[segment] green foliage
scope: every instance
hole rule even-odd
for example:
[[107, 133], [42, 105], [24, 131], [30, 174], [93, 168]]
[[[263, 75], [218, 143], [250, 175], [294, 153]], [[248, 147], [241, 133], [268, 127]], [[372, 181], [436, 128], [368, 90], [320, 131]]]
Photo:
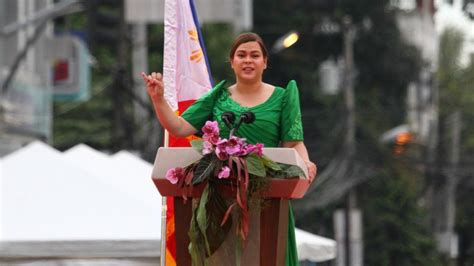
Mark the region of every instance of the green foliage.
[[164, 37], [164, 24], [150, 24], [147, 31], [148, 33], [148, 66], [149, 72], [162, 72], [163, 61]]
[[276, 163], [272, 160], [270, 160], [267, 156], [263, 155], [261, 158], [262, 161], [265, 166], [271, 170], [275, 170], [276, 171], [281, 170], [281, 167]]
[[209, 200], [209, 194], [210, 186], [207, 186], [204, 190], [201, 196], [199, 204], [196, 210], [196, 221], [200, 232], [203, 236], [203, 240], [205, 244], [206, 252], [205, 254], [209, 255], [210, 257], [211, 253], [209, 245], [209, 242], [207, 238], [208, 214], [207, 216], [206, 205]]
[[206, 186], [201, 196], [198, 206], [194, 209], [190, 227], [188, 234], [190, 238], [190, 244], [188, 248], [192, 259], [193, 265], [206, 265], [206, 257], [207, 257], [214, 253], [226, 238], [231, 228], [232, 223], [232, 219], [228, 219], [221, 227], [221, 222], [225, 215], [227, 207], [225, 201], [215, 189], [213, 186]]
[[262, 159], [255, 154], [251, 154], [244, 159], [247, 161], [248, 173], [259, 177], [265, 177], [266, 175], [266, 173], [263, 161], [262, 160]]
[[280, 169], [281, 170], [274, 171], [276, 170], [270, 169], [268, 171], [268, 175], [272, 176], [274, 178], [287, 178], [302, 177], [306, 177], [305, 173], [304, 172], [299, 166], [277, 163]]
[[467, 93], [461, 84], [461, 80], [463, 79], [464, 75], [460, 62], [460, 56], [463, 46], [462, 46], [464, 38], [463, 33], [455, 28], [448, 28], [442, 32], [440, 39], [439, 66], [437, 74], [440, 92], [440, 99], [441, 113], [445, 115], [450, 113], [460, 106], [463, 96]]
[[[440, 100], [440, 111], [442, 130], [442, 137], [441, 148], [446, 147], [451, 139], [449, 135], [449, 128], [445, 128], [444, 120], [453, 112], [460, 111], [461, 115], [462, 128], [461, 132], [458, 174], [460, 182], [457, 187], [456, 210], [456, 230], [459, 236], [459, 254], [458, 265], [470, 265], [474, 259], [474, 222], [472, 218], [473, 213], [474, 191], [474, 183], [470, 180], [472, 176], [472, 160], [474, 152], [474, 108], [474, 92], [471, 85], [474, 84], [474, 57], [471, 56], [470, 64], [466, 67], [463, 67], [460, 62], [461, 51], [463, 47], [464, 35], [460, 30], [451, 27], [444, 30], [440, 37], [440, 47], [438, 77]], [[449, 161], [450, 153], [442, 153], [441, 161]]]
[[225, 24], [202, 24], [202, 33], [206, 50], [210, 66], [212, 76], [214, 80], [215, 84], [220, 81], [224, 79], [231, 81], [234, 79], [233, 72], [230, 66], [229, 59], [229, 55], [230, 48], [233, 38], [233, 34], [231, 25]]
[[[397, 174], [398, 168], [407, 168], [406, 164], [389, 169], [391, 157], [377, 141], [382, 133], [405, 122], [406, 112], [406, 89], [409, 83], [418, 79], [419, 70], [424, 63], [418, 50], [404, 42], [397, 27], [395, 12], [388, 7], [390, 0], [296, 1], [277, 1], [264, 0], [254, 2], [255, 31], [260, 34], [270, 48], [277, 39], [291, 29], [300, 32], [300, 38], [295, 45], [271, 56], [265, 79], [274, 84], [285, 84], [291, 79], [297, 80], [300, 92], [303, 124], [305, 128], [305, 142], [311, 157], [316, 160], [320, 171], [324, 171], [325, 165], [341, 151], [343, 140], [346, 133], [344, 126], [345, 113], [342, 93], [333, 96], [323, 95], [318, 84], [318, 66], [325, 59], [343, 57], [343, 40], [341, 34], [323, 34], [316, 29], [327, 18], [339, 24], [345, 16], [349, 15], [358, 29], [354, 45], [354, 61], [357, 74], [355, 78], [356, 116], [357, 129], [356, 136], [357, 150], [356, 163], [381, 174], [358, 187], [363, 195], [359, 202], [364, 216], [364, 239], [365, 265], [436, 265], [437, 261], [433, 241], [429, 236], [428, 225], [422, 221], [424, 209], [416, 205], [420, 191], [410, 191], [411, 183], [398, 180], [407, 178]], [[331, 206], [309, 213], [295, 213], [298, 226], [333, 238], [332, 225], [332, 212], [334, 208], [342, 206], [342, 202], [335, 202]], [[363, 21], [370, 19], [372, 27], [367, 30], [362, 27]], [[412, 172], [410, 178], [418, 181], [421, 177], [421, 173]], [[389, 228], [390, 233], [385, 233], [384, 228]]]
[[204, 156], [200, 159], [194, 171], [194, 175], [192, 184], [194, 185], [209, 180], [211, 176], [213, 176], [216, 171], [216, 169], [220, 169], [221, 168], [217, 165], [220, 164], [221, 166], [221, 163], [213, 153]]
[[364, 225], [365, 259], [365, 265], [395, 265], [400, 266], [421, 265], [432, 266], [441, 265], [435, 250], [434, 241], [427, 227], [427, 217], [423, 209], [418, 206], [417, 199], [418, 188], [413, 182], [413, 173], [398, 173], [392, 169], [387, 169], [362, 187], [360, 189], [361, 200], [364, 213], [363, 221]]
[[[62, 150], [67, 149], [79, 143], [84, 143], [100, 150], [109, 150], [111, 146], [113, 124], [112, 123], [112, 103], [110, 98], [109, 91], [113, 83], [113, 79], [110, 73], [105, 73], [104, 68], [113, 64], [115, 56], [105, 48], [93, 55], [97, 63], [96, 67], [92, 69], [91, 98], [85, 102], [62, 102], [54, 103], [53, 110], [53, 146], [58, 149]], [[61, 31], [84, 31], [87, 24], [87, 17], [83, 14], [75, 14], [66, 17], [56, 22], [56, 30]]]

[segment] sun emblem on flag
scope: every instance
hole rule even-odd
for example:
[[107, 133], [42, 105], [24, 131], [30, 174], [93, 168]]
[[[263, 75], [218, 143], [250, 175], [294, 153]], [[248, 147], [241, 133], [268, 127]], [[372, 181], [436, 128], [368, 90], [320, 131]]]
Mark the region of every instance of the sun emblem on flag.
[[[202, 60], [204, 56], [203, 52], [201, 48], [197, 49], [195, 49], [191, 51], [191, 53], [190, 60], [195, 62], [198, 63]], [[195, 30], [190, 30], [188, 31], [188, 35], [191, 40], [199, 43], [199, 40], [197, 30], [193, 29]]]

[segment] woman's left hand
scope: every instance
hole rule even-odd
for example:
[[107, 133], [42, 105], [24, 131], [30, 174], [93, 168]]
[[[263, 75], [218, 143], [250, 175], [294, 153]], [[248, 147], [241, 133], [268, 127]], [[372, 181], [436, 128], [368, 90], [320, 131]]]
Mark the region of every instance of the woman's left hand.
[[311, 183], [315, 179], [317, 172], [317, 168], [316, 164], [310, 161], [307, 161], [305, 162], [308, 170], [309, 182]]

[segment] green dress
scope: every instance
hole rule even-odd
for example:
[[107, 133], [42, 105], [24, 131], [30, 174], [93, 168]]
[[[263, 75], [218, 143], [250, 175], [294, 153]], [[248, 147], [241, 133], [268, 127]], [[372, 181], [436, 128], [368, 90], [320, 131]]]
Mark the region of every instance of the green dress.
[[[263, 143], [265, 147], [278, 147], [281, 141], [303, 141], [303, 128], [302, 128], [298, 89], [295, 81], [291, 80], [285, 89], [280, 87], [275, 87], [274, 91], [270, 97], [264, 102], [254, 107], [244, 107], [239, 104], [229, 97], [230, 93], [224, 85], [225, 81], [220, 82], [211, 91], [200, 98], [183, 113], [182, 117], [199, 131], [208, 120], [218, 121], [221, 137], [229, 137], [230, 131], [222, 120], [221, 115], [225, 112], [230, 111], [234, 113], [237, 121], [242, 112], [250, 111], [255, 114], [256, 120], [250, 124], [243, 124], [235, 134], [236, 136], [246, 138], [249, 144]], [[295, 230], [293, 212], [290, 204], [289, 206], [289, 219], [288, 238], [286, 247], [286, 265], [299, 265], [295, 237]]]

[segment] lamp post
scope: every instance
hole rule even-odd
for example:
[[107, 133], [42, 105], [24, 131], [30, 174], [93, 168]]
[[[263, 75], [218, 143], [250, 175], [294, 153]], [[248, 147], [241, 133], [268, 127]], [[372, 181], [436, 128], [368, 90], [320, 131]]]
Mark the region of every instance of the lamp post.
[[298, 40], [299, 38], [299, 34], [298, 32], [293, 30], [280, 37], [280, 38], [276, 40], [272, 48], [272, 53], [276, 54], [284, 49], [288, 48], [295, 44]]

